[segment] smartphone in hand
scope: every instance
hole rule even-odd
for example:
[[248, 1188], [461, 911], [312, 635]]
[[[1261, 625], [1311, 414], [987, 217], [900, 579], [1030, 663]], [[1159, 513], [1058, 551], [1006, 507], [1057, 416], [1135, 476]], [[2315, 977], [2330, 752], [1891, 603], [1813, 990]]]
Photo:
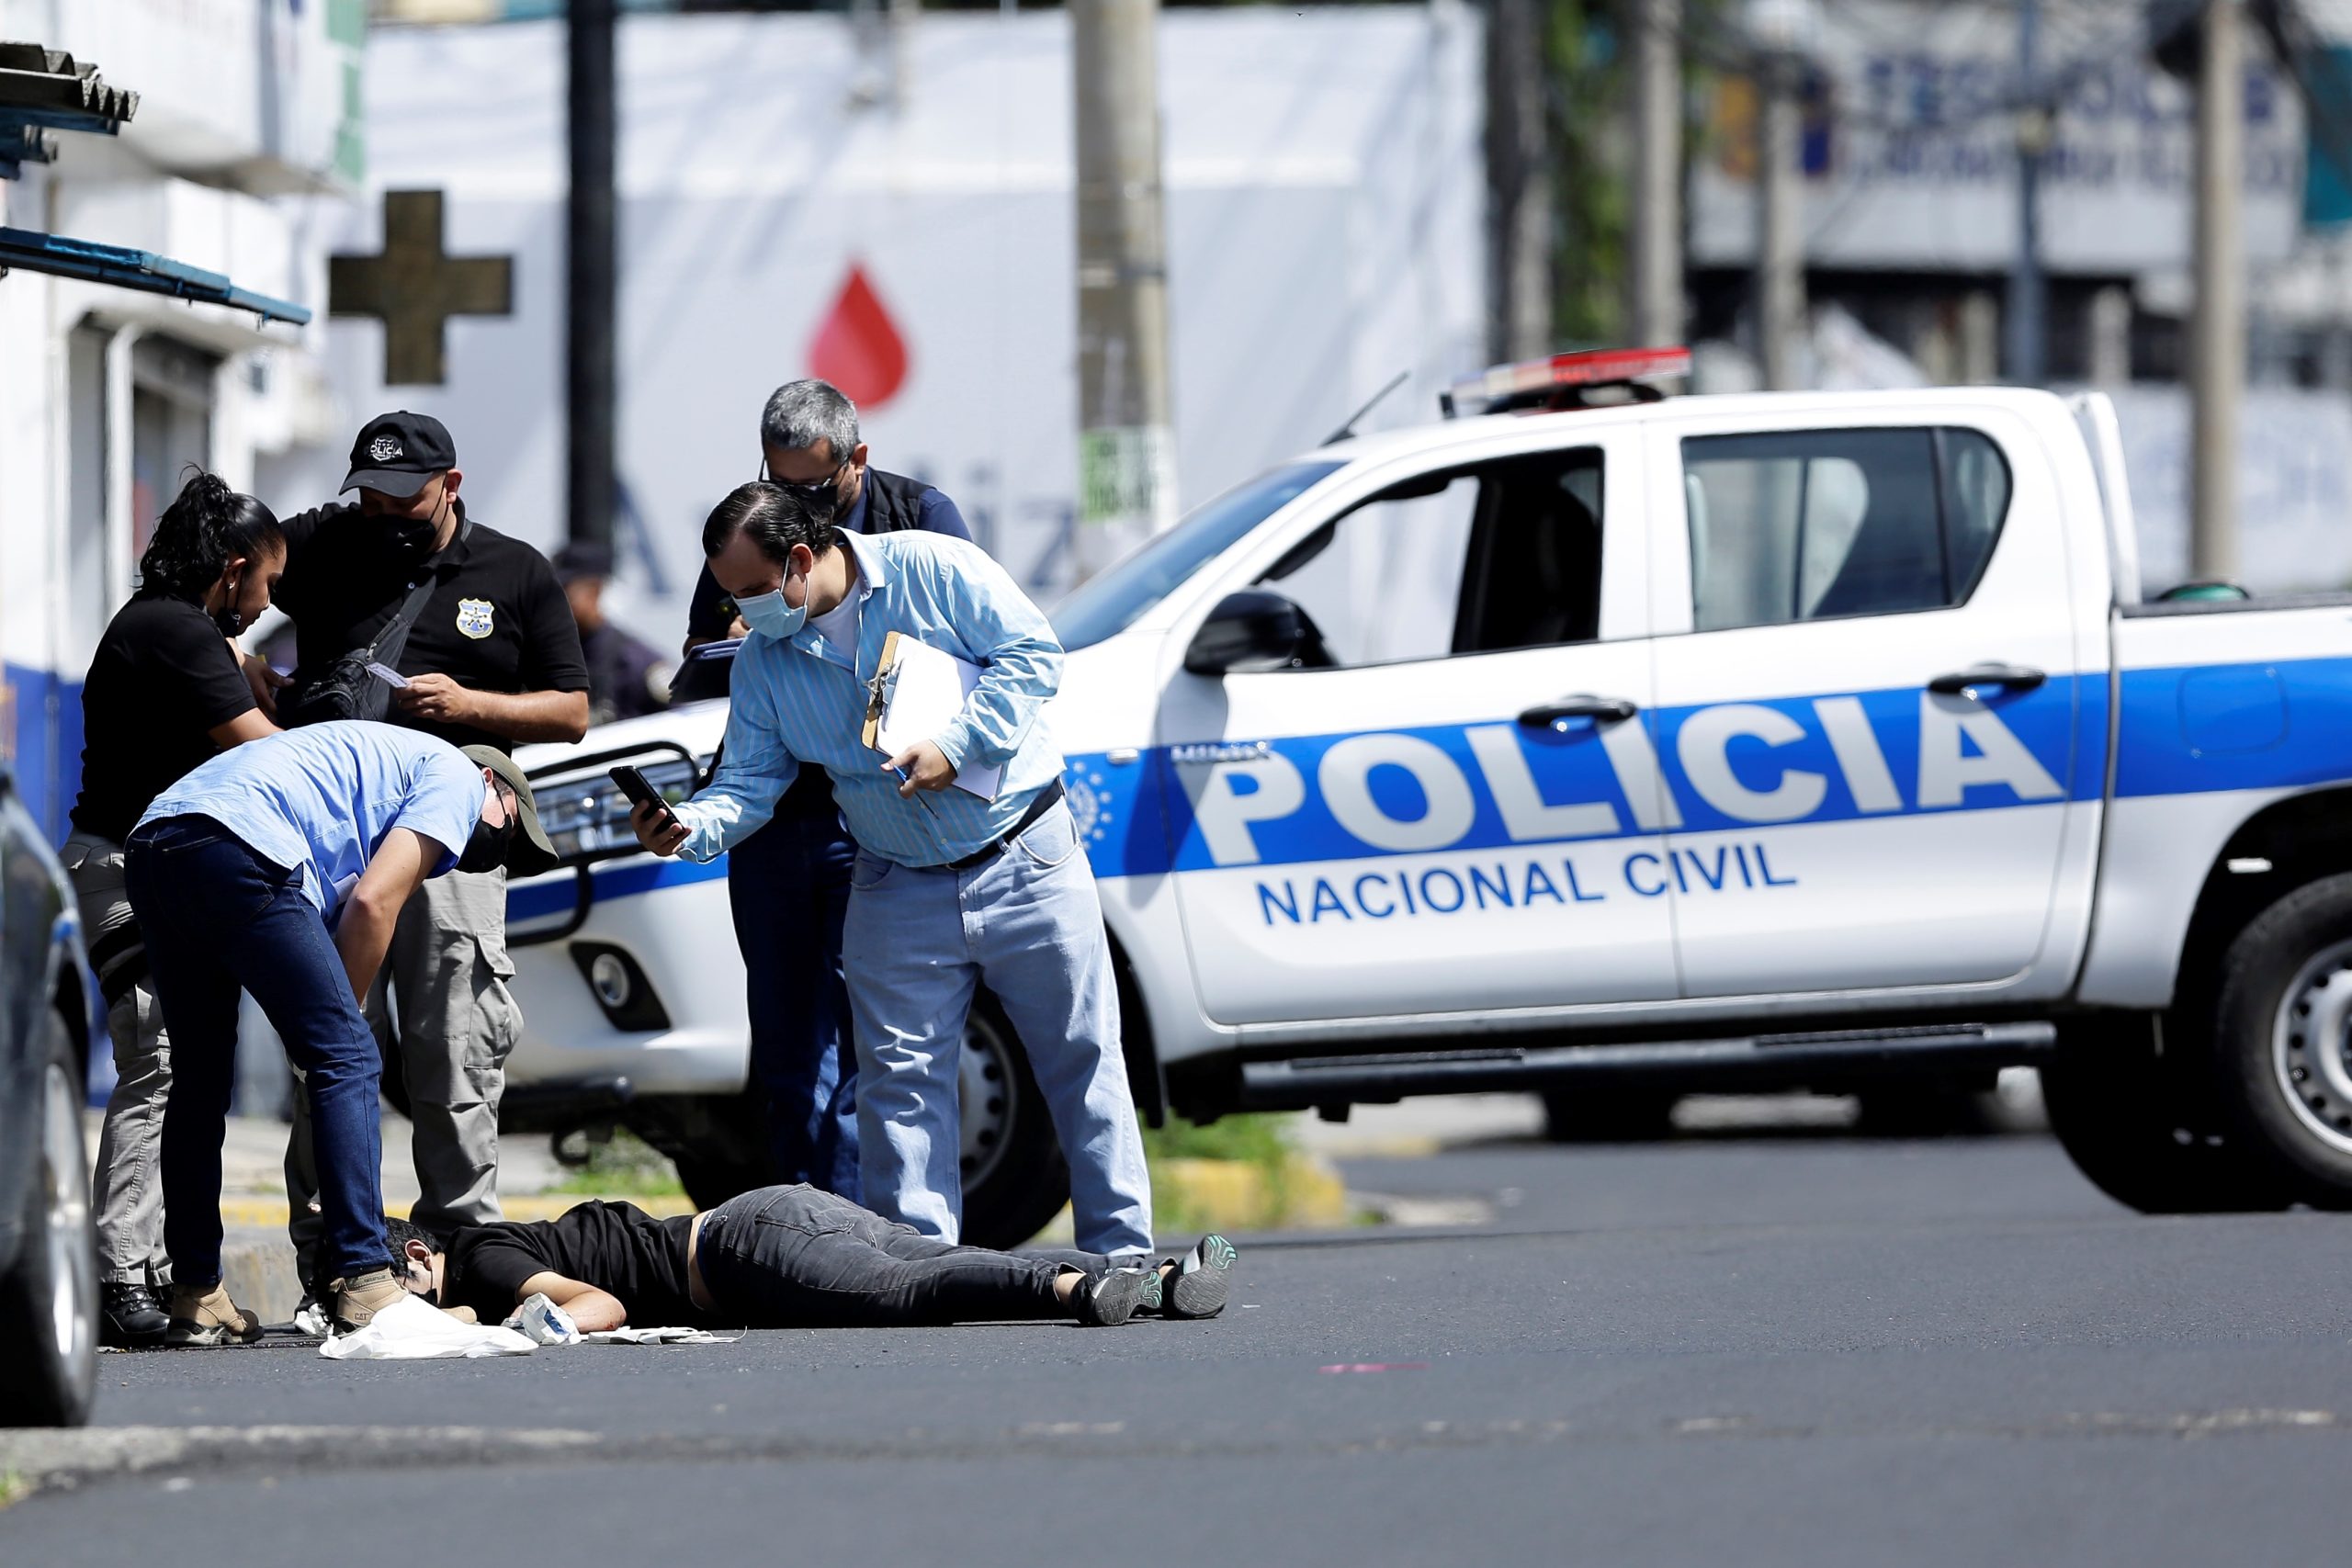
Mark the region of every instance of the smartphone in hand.
[[608, 773], [634, 806], [650, 806], [658, 809], [663, 825], [674, 824], [675, 818], [665, 800], [635, 766], [625, 764], [612, 767]]

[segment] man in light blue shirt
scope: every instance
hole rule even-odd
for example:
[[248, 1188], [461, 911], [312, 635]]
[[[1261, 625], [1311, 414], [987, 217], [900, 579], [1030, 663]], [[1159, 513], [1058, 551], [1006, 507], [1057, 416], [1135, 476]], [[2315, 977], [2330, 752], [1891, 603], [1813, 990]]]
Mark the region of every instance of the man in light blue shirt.
[[126, 888], [145, 938], [152, 980], [173, 1043], [174, 1071], [160, 1145], [165, 1244], [175, 1269], [166, 1342], [189, 1346], [257, 1337], [260, 1325], [220, 1287], [220, 1152], [236, 1045], [239, 988], [256, 998], [301, 1074], [312, 1120], [324, 1229], [320, 1272], [332, 1280], [337, 1325], [354, 1329], [405, 1292], [391, 1275], [380, 1197], [379, 1052], [359, 1006], [382, 962], [401, 908], [425, 880], [455, 869], [537, 871], [555, 863], [521, 771], [494, 747], [458, 748], [417, 730], [346, 720], [269, 735], [213, 758], [157, 796], [127, 841]]
[[[1038, 713], [1057, 686], [1063, 654], [1045, 617], [996, 563], [971, 543], [914, 531], [865, 536], [835, 528], [829, 503], [765, 482], [730, 492], [706, 523], [704, 553], [751, 630], [731, 673], [732, 705], [721, 763], [708, 788], [675, 808], [639, 807], [631, 823], [648, 850], [707, 862], [761, 827], [804, 764], [823, 767], [859, 851], [844, 928], [843, 953], [858, 1061], [861, 1186], [868, 1208], [950, 1243], [958, 1239], [961, 1206], [956, 1061], [975, 987], [985, 979], [1020, 1033], [1069, 1164], [1078, 1247], [1119, 1259], [1150, 1250], [1150, 1193], [1120, 1042], [1116, 991], [1093, 880], [1060, 790], [1063, 761]], [[892, 631], [956, 656], [984, 671], [959, 714], [934, 736], [886, 761], [862, 742], [869, 686]], [[992, 799], [949, 786], [967, 764], [1001, 771]]]

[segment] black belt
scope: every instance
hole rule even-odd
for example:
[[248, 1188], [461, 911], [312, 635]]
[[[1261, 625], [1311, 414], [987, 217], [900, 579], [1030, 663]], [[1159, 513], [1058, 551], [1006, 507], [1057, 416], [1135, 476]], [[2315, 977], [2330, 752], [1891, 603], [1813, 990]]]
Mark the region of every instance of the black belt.
[[1064, 786], [1057, 777], [1040, 791], [1011, 829], [981, 849], [963, 858], [946, 863], [944, 869], [961, 872], [979, 866], [1001, 853], [1064, 797]]

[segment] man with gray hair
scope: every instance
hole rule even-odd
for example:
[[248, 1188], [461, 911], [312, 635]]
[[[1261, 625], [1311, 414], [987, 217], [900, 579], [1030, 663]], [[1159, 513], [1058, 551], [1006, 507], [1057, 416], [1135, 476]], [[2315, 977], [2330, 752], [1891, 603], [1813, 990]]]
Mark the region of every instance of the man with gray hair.
[[[860, 1198], [854, 1048], [842, 1049], [850, 1017], [840, 953], [856, 845], [842, 823], [827, 774], [810, 767], [780, 799], [771, 822], [729, 851], [729, 894], [739, 946], [745, 964], [752, 1081], [765, 1102], [770, 1184], [805, 1183], [854, 1201]], [[969, 540], [969, 531], [952, 499], [922, 482], [869, 467], [854, 403], [829, 382], [808, 378], [781, 385], [768, 399], [761, 419], [762, 477], [808, 498], [832, 502], [837, 527], [869, 534], [917, 529]], [[746, 633], [734, 606], [706, 564], [693, 596], [685, 649]]]

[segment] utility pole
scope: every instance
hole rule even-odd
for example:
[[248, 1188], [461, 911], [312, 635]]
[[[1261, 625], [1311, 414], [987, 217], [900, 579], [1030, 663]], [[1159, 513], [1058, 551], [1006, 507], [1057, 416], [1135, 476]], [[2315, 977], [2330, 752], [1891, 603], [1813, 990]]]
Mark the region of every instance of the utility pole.
[[2201, 581], [2233, 579], [2239, 560], [2235, 505], [2240, 403], [2244, 387], [2245, 309], [2243, 252], [2240, 242], [2240, 183], [2243, 176], [2243, 0], [2203, 0], [2196, 114], [2194, 246], [2195, 293], [2190, 349], [2192, 386], [2191, 574]]
[[1757, 299], [1759, 368], [1767, 389], [1790, 389], [1799, 385], [1798, 356], [1806, 311], [1801, 177], [1801, 119], [1796, 90], [1800, 57], [1784, 49], [1772, 49], [1760, 61], [1762, 96], [1758, 148], [1758, 254]]
[[1682, 0], [1643, 0], [1636, 11], [1634, 51], [1636, 209], [1633, 225], [1634, 337], [1640, 344], [1679, 344], [1683, 337], [1684, 308], [1681, 198], [1683, 110], [1679, 42]]
[[1545, 40], [1542, 22], [1549, 8], [1533, 0], [1494, 0], [1487, 34], [1487, 122], [1486, 135], [1490, 231], [1489, 355], [1499, 362], [1544, 356], [1553, 351], [1553, 203], [1544, 91]]
[[2016, 145], [2018, 164], [2018, 243], [2007, 279], [2004, 315], [2006, 378], [2012, 385], [2039, 386], [2044, 378], [2047, 308], [2046, 280], [2039, 253], [2039, 179], [2041, 160], [2052, 140], [2052, 111], [2040, 73], [2038, 56], [2039, 0], [2018, 0]]
[[1156, 52], [1158, 0], [1071, 0], [1076, 132], [1076, 209], [1080, 447], [1078, 567], [1081, 578], [1100, 569], [1135, 541], [1173, 525], [1176, 495]]
[[615, 161], [616, 135], [615, 0], [571, 0], [568, 16], [568, 118], [570, 184], [567, 217], [567, 484], [565, 501], [571, 539], [610, 546], [617, 496], [614, 466], [616, 288]]

